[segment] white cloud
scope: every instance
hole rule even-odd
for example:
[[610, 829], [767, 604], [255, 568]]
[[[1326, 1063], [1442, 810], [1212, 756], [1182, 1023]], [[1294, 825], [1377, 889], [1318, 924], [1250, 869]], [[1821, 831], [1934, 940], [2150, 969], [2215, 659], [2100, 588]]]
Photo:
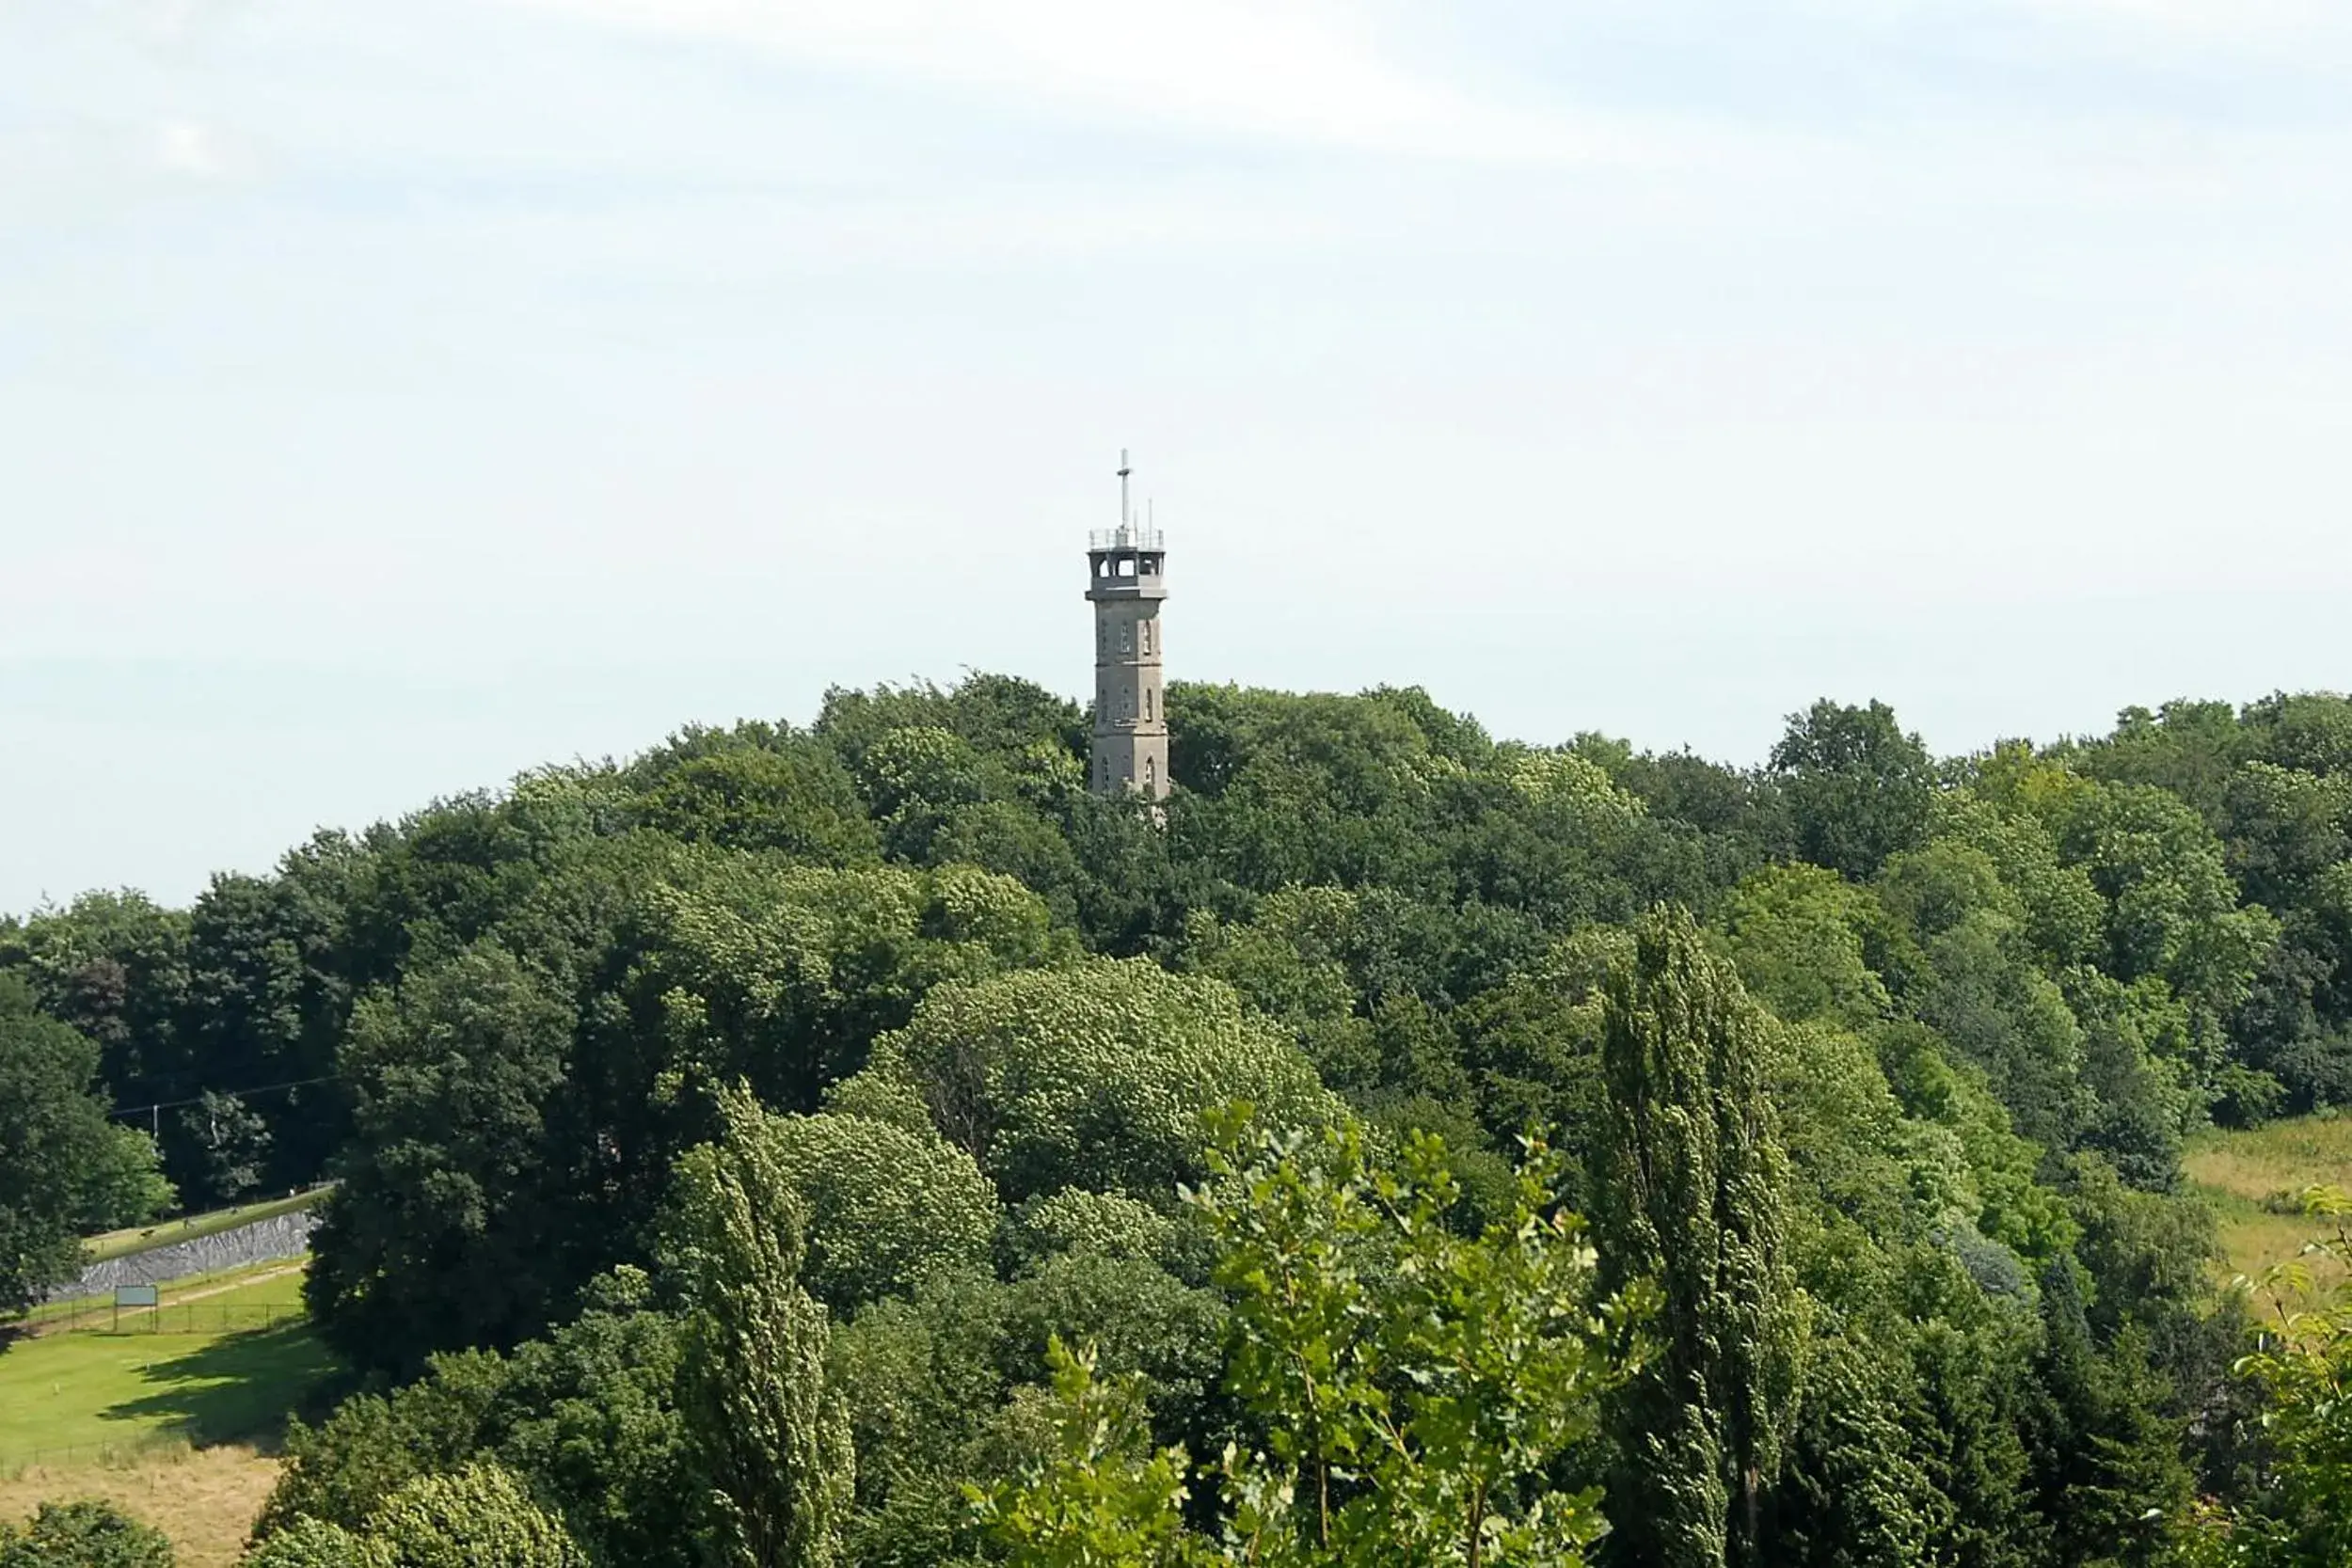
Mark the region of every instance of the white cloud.
[[2180, 30], [2204, 36], [2269, 37], [2293, 34], [2325, 26], [2340, 17], [2340, 7], [2318, 0], [2230, 0], [2225, 5], [2210, 0], [2022, 0], [2026, 9], [2058, 17], [2086, 16]]
[[1136, 119], [1174, 121], [1218, 131], [1430, 156], [1565, 161], [1655, 151], [1657, 138], [1543, 110], [1497, 103], [1397, 63], [1377, 46], [1362, 18], [1336, 5], [1261, 0], [1191, 0], [1181, 6], [1114, 5], [1092, 0], [995, 0], [987, 6], [909, 0], [516, 0], [522, 4], [609, 24], [740, 43], [819, 64], [1026, 95]]
[[126, 116], [112, 120], [64, 119], [10, 134], [0, 131], [0, 192], [20, 222], [16, 236], [41, 235], [102, 216], [116, 216], [159, 199], [199, 192], [209, 195], [257, 172], [248, 142], [210, 124], [184, 119], [148, 119]]
[[157, 128], [154, 146], [156, 163], [168, 173], [202, 179], [219, 178], [229, 173], [229, 164], [215, 134], [203, 125], [192, 121], [179, 120], [165, 122]]
[[2007, 0], [2008, 8], [2044, 23], [2088, 34], [2122, 57], [2186, 59], [2211, 66], [2217, 57], [2241, 65], [2292, 66], [2296, 71], [2339, 76], [2352, 62], [2344, 50], [2352, 40], [2352, 18], [2339, 0]]

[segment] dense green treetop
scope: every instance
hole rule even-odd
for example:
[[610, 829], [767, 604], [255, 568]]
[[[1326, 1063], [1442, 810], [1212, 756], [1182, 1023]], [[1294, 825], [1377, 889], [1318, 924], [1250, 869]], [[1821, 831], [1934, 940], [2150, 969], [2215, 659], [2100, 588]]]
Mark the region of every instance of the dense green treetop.
[[148, 1219], [168, 1204], [171, 1191], [155, 1170], [155, 1150], [141, 1132], [111, 1122], [99, 1074], [101, 1048], [89, 1037], [37, 1009], [31, 990], [19, 977], [0, 973], [0, 1314], [10, 1314], [38, 1300], [48, 1286], [72, 1277], [78, 1268], [83, 1234]]
[[912, 1101], [939, 1132], [976, 1159], [1009, 1200], [1018, 1201], [1072, 1185], [1149, 1198], [1171, 1197], [1179, 1182], [1199, 1178], [1210, 1140], [1201, 1115], [1226, 1101], [1247, 1101], [1289, 1126], [1331, 1117], [1338, 1109], [1296, 1051], [1218, 981], [1175, 975], [1146, 960], [1097, 960], [1066, 969], [1016, 970], [984, 981], [944, 983], [929, 992], [905, 1028], [882, 1038], [868, 1069], [835, 1091], [835, 1103], [847, 1110]]
[[[832, 691], [813, 721], [688, 730], [635, 758], [548, 768], [355, 833], [321, 832], [263, 875], [222, 875], [183, 911], [108, 892], [0, 924], [0, 1253], [17, 1303], [74, 1263], [73, 1231], [151, 1210], [167, 1177], [189, 1206], [335, 1177], [309, 1287], [323, 1330], [370, 1388], [294, 1438], [267, 1549], [342, 1550], [404, 1487], [510, 1485], [549, 1527], [513, 1536], [602, 1564], [806, 1550], [860, 1564], [991, 1562], [1011, 1550], [964, 1496], [1083, 1458], [1106, 1526], [1181, 1485], [1179, 1542], [1216, 1536], [1306, 1405], [1252, 1382], [1247, 1243], [1177, 1195], [1210, 1181], [1220, 1109], [1241, 1101], [1279, 1138], [1358, 1129], [1364, 1181], [1415, 1153], [1414, 1190], [1449, 1195], [1414, 1244], [1489, 1237], [1521, 1212], [1520, 1135], [1546, 1143], [1544, 1224], [1565, 1205], [1594, 1215], [1594, 1278], [1660, 1294], [1652, 1361], [1548, 1461], [1543, 1484], [1615, 1526], [1598, 1560], [2045, 1568], [2169, 1561], [2192, 1492], [2270, 1519], [2295, 1427], [2256, 1418], [2290, 1384], [2237, 1371], [2238, 1309], [2210, 1281], [2215, 1222], [2183, 1181], [2182, 1148], [2205, 1127], [2352, 1104], [2352, 702], [2321, 693], [2127, 710], [2110, 733], [1937, 760], [1883, 704], [1812, 704], [1754, 768], [1582, 734], [1557, 745], [1501, 739], [1412, 688], [1335, 696], [1178, 683], [1168, 690], [1174, 791], [1159, 810], [1086, 789], [1087, 713], [1026, 681], [977, 674], [957, 684]], [[1406, 1299], [1387, 1245], [1332, 1250], [1369, 1324]], [[675, 1227], [693, 1209], [735, 1273], [687, 1263]], [[1403, 1371], [1360, 1388], [1364, 1418], [1419, 1398]], [[765, 1317], [733, 1316], [722, 1277], [762, 1280]], [[1497, 1517], [1515, 1529], [1542, 1491], [1528, 1480]], [[1341, 1477], [1334, 1520], [1374, 1471]]]

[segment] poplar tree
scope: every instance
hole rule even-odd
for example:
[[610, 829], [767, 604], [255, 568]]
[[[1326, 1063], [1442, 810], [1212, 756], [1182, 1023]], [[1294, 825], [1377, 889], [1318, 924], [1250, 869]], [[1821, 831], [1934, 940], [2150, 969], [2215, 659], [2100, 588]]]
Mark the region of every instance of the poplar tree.
[[853, 1458], [848, 1412], [826, 1378], [827, 1313], [799, 1283], [803, 1221], [769, 1120], [745, 1088], [722, 1095], [723, 1137], [682, 1157], [670, 1260], [684, 1277], [691, 1306], [682, 1394], [698, 1467], [705, 1484], [705, 1557], [718, 1568], [832, 1568], [841, 1560], [840, 1535], [853, 1495]]
[[1647, 1279], [1661, 1291], [1656, 1356], [1612, 1402], [1610, 1427], [1616, 1451], [1607, 1493], [1613, 1559], [1651, 1568], [1752, 1568], [1760, 1561], [1761, 1507], [1792, 1418], [1805, 1306], [1784, 1259], [1788, 1175], [1769, 1093], [1772, 1023], [1742, 991], [1730, 963], [1711, 953], [1687, 912], [1660, 908], [1637, 923], [1634, 954], [1613, 971], [1606, 993], [1602, 1058], [1606, 1105], [1595, 1170], [1595, 1227], [1604, 1292]]

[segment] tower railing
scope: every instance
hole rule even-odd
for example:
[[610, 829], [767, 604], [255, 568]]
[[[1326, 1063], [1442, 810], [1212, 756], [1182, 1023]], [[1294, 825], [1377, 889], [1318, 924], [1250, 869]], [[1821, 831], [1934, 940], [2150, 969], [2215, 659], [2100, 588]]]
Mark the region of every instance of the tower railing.
[[1132, 549], [1158, 550], [1165, 547], [1160, 531], [1151, 526], [1123, 525], [1120, 528], [1089, 531], [1089, 550]]

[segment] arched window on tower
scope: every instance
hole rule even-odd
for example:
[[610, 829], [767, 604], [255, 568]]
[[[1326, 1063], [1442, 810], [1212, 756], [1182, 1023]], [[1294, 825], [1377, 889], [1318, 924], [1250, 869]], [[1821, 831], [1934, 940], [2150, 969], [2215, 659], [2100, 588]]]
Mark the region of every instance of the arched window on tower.
[[1155, 759], [1147, 756], [1144, 763], [1144, 787], [1147, 793], [1155, 793], [1156, 785], [1156, 766]]
[[1131, 652], [1132, 629], [1129, 624], [1122, 622], [1120, 626], [1119, 639], [1119, 650], [1122, 655]]
[[1148, 655], [1152, 651], [1153, 623], [1148, 620], [1142, 623], [1139, 629], [1140, 644], [1140, 651]]
[[1146, 721], [1151, 721], [1153, 718], [1153, 694], [1151, 689], [1146, 688], [1143, 694], [1143, 717]]

